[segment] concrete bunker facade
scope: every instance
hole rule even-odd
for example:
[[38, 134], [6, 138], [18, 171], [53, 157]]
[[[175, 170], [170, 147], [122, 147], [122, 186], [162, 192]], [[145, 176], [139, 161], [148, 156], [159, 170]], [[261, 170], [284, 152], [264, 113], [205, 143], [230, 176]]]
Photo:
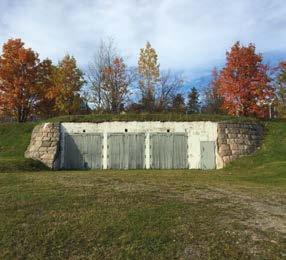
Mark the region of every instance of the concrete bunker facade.
[[26, 152], [26, 157], [41, 161], [49, 167], [55, 169], [221, 169], [229, 162], [245, 155], [251, 154], [260, 146], [263, 134], [263, 126], [258, 123], [237, 123], [201, 121], [193, 122], [162, 122], [156, 121], [140, 122], [136, 121], [128, 122], [116, 121], [112, 122], [90, 123], [47, 123], [36, 127], [32, 133], [31, 142]]

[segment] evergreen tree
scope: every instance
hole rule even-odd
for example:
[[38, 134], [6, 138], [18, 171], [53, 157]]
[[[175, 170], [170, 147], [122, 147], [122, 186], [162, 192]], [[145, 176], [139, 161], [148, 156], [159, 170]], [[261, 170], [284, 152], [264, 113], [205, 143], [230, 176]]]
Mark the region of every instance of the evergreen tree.
[[188, 95], [188, 98], [187, 111], [189, 114], [194, 113], [198, 113], [200, 109], [199, 94], [196, 88], [194, 87], [193, 87]]
[[172, 111], [176, 113], [184, 113], [186, 109], [185, 106], [184, 98], [183, 98], [182, 94], [178, 94], [173, 98], [172, 103]]

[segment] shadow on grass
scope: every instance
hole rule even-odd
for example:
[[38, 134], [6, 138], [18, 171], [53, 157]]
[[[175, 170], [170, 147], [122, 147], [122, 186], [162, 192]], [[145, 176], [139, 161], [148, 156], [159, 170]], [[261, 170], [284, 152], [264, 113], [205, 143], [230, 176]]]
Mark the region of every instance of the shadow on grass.
[[40, 171], [48, 171], [49, 169], [42, 163], [38, 161], [35, 161], [31, 159], [20, 158], [8, 158], [6, 159], [0, 159], [0, 173], [3, 172], [23, 172], [27, 171], [31, 172]]

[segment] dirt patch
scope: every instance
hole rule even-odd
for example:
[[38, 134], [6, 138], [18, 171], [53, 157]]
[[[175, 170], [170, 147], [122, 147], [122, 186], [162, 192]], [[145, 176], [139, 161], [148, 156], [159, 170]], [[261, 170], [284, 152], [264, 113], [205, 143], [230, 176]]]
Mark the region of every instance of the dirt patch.
[[218, 188], [213, 188], [213, 193], [217, 192], [219, 194], [223, 197], [227, 197], [232, 204], [236, 204], [238, 208], [240, 208], [245, 211], [247, 210], [251, 216], [248, 215], [247, 218], [243, 218], [241, 221], [242, 224], [265, 231], [271, 229], [277, 232], [281, 233], [286, 234], [286, 197], [280, 194], [275, 194], [264, 196], [259, 196], [259, 194], [249, 194], [245, 191], [220, 189]]

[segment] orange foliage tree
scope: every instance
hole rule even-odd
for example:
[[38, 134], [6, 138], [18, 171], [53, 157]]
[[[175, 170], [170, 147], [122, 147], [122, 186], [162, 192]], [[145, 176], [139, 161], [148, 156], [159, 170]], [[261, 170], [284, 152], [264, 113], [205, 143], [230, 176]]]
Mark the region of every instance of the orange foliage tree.
[[107, 102], [108, 108], [111, 112], [116, 113], [120, 112], [124, 104], [124, 101], [128, 93], [128, 89], [129, 81], [126, 70], [126, 66], [122, 58], [116, 57], [112, 62], [111, 66], [105, 67], [102, 73], [103, 82], [102, 87], [105, 94], [105, 98]]
[[155, 50], [148, 41], [145, 47], [140, 50], [140, 54], [138, 62], [138, 70], [140, 79], [139, 82], [139, 86], [142, 98], [141, 102], [144, 110], [152, 113], [155, 109], [155, 102], [156, 86], [160, 79], [160, 71], [158, 61], [158, 56]]
[[36, 107], [37, 113], [41, 116], [46, 117], [50, 117], [55, 116], [59, 113], [55, 110], [55, 106], [56, 96], [58, 93], [55, 86], [55, 78], [57, 67], [53, 65], [51, 60], [47, 58], [48, 59], [46, 59], [39, 63], [38, 68], [37, 79], [37, 83], [39, 86], [40, 101], [38, 103]]
[[16, 118], [18, 122], [25, 122], [31, 114], [39, 99], [39, 92], [36, 80], [37, 70], [39, 61], [38, 56], [32, 49], [24, 47], [24, 43], [19, 39], [9, 39], [3, 46], [2, 54], [0, 57], [0, 108], [2, 112], [11, 115]]
[[51, 99], [55, 98], [55, 110], [60, 114], [72, 114], [77, 113], [80, 109], [80, 107], [82, 100], [80, 96], [80, 92], [82, 87], [85, 82], [82, 71], [77, 67], [76, 59], [72, 56], [66, 55], [59, 63], [54, 73], [54, 87], [50, 93], [49, 91], [49, 95]]
[[218, 78], [218, 93], [223, 99], [222, 108], [232, 115], [243, 116], [249, 116], [268, 117], [268, 107], [267, 105], [273, 97], [274, 91], [270, 84], [270, 79], [267, 74], [268, 72], [268, 67], [262, 63], [263, 59], [261, 55], [255, 53], [255, 45], [251, 44], [247, 46], [243, 46], [238, 42], [233, 45], [230, 51], [226, 53], [227, 59], [226, 65], [222, 70]]

